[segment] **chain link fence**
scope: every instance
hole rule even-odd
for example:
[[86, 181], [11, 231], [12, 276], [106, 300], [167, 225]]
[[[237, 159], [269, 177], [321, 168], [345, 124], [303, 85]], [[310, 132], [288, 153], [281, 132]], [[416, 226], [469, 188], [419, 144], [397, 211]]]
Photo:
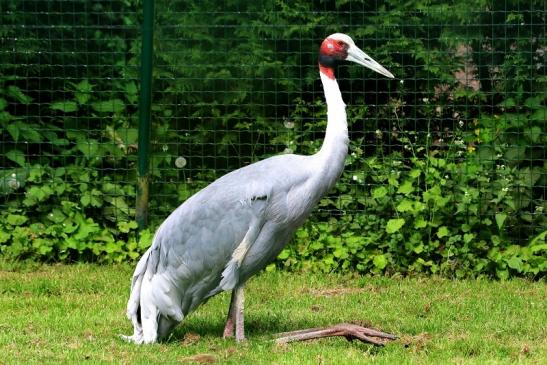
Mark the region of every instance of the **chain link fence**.
[[[149, 216], [152, 231], [183, 200], [224, 173], [278, 153], [313, 154], [320, 146], [326, 123], [326, 111], [316, 63], [319, 44], [330, 33], [341, 32], [351, 35], [358, 45], [398, 77], [391, 81], [355, 65], [341, 65], [336, 73], [348, 110], [351, 144], [344, 174], [334, 190], [323, 202], [297, 241], [321, 240], [322, 235], [360, 237], [359, 245], [373, 247], [376, 270], [392, 266], [420, 270], [442, 262], [464, 268], [467, 255], [480, 256], [487, 261], [474, 262], [475, 271], [524, 270], [527, 258], [506, 252], [545, 242], [547, 173], [546, 156], [545, 3], [541, 1], [481, 2], [464, 1], [458, 4], [418, 1], [402, 4], [388, 1], [276, 2], [155, 1], [151, 119]], [[138, 1], [1, 1], [0, 8], [0, 190], [2, 213], [0, 244], [16, 256], [33, 256], [37, 250], [46, 257], [66, 259], [118, 254], [117, 259], [139, 256], [138, 239], [133, 239], [138, 155], [138, 114], [142, 10]], [[360, 268], [364, 258], [344, 265], [349, 237], [318, 255], [343, 265]], [[298, 244], [282, 254], [285, 264], [291, 266], [290, 258], [309, 258], [311, 243], [307, 241], [305, 250]], [[501, 266], [486, 270], [494, 246], [499, 248]], [[412, 253], [407, 263], [396, 258], [401, 249]]]

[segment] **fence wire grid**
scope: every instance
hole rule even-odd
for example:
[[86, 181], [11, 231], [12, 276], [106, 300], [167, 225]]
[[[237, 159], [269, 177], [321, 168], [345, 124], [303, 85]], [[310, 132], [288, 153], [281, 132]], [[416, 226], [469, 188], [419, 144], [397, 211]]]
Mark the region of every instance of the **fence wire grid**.
[[[546, 138], [545, 1], [475, 2], [410, 1], [404, 4], [388, 1], [310, 1], [273, 2], [155, 1], [151, 147], [150, 152], [150, 225], [153, 229], [181, 202], [222, 174], [279, 153], [313, 154], [320, 147], [326, 124], [326, 110], [317, 65], [317, 51], [322, 40], [331, 33], [342, 32], [352, 36], [357, 45], [397, 76], [393, 81], [356, 65], [340, 64], [336, 74], [347, 106], [351, 143], [346, 168], [336, 188], [322, 202], [313, 220], [348, 219], [345, 229], [382, 231], [398, 235], [407, 224], [421, 230], [422, 219], [431, 224], [430, 240], [446, 241], [453, 232], [473, 234], [478, 245], [482, 233], [521, 246], [546, 230], [547, 190]], [[132, 229], [135, 210], [142, 8], [139, 1], [53, 1], [1, 0], [0, 9], [0, 205], [4, 213], [4, 230], [34, 224], [71, 224], [81, 227], [86, 218], [101, 227], [111, 227], [115, 238]], [[0, 244], [13, 243], [5, 233], [0, 236]], [[76, 227], [71, 235], [84, 234]]]

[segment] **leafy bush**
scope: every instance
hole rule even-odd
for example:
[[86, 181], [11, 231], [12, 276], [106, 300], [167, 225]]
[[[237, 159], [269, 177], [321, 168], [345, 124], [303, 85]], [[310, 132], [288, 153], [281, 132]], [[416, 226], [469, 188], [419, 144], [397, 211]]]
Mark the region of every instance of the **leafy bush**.
[[[403, 81], [388, 81], [355, 67], [339, 67], [338, 78], [348, 106], [352, 143], [344, 174], [333, 193], [321, 201], [319, 210], [297, 234], [296, 242], [283, 251], [276, 265], [292, 269], [355, 270], [362, 272], [427, 272], [459, 277], [482, 275], [504, 278], [515, 275], [542, 277], [546, 271], [546, 235], [545, 90], [542, 3], [538, 1], [480, 2], [464, 0], [450, 6], [441, 1], [425, 1], [364, 3], [359, 1], [325, 2], [228, 2], [217, 12], [217, 1], [156, 1], [155, 55], [151, 171], [154, 180], [150, 204], [153, 228], [178, 204], [221, 174], [278, 152], [315, 153], [321, 144], [326, 114], [316, 67], [316, 48], [326, 34], [344, 30]], [[0, 252], [7, 257], [47, 260], [83, 260], [118, 261], [135, 259], [150, 243], [150, 232], [144, 232], [138, 240], [133, 215], [137, 135], [137, 113], [140, 2], [19, 2], [7, 1], [0, 20], [3, 45], [14, 52], [0, 52], [0, 136], [2, 153], [0, 175]], [[50, 17], [48, 13], [81, 14], [77, 23], [72, 16]]]
[[[134, 188], [129, 185], [123, 186], [112, 182], [106, 177], [100, 182], [90, 183], [97, 178], [97, 173], [83, 172], [75, 166], [68, 168], [53, 168], [36, 165], [29, 169], [30, 173], [25, 180], [25, 195], [21, 205], [10, 204], [1, 212], [0, 227], [0, 242], [3, 255], [7, 258], [74, 261], [79, 260], [93, 260], [121, 262], [138, 258], [142, 252], [150, 243], [149, 234], [144, 233], [138, 241], [136, 232], [137, 224], [129, 218], [132, 210], [126, 200], [117, 194], [123, 192], [134, 199]], [[13, 178], [17, 177], [18, 170], [14, 170]], [[100, 217], [100, 225], [93, 217]]]
[[[470, 121], [456, 123], [455, 129], [421, 135], [415, 131], [405, 131], [401, 126], [405, 120], [398, 120], [397, 127], [387, 134], [377, 129], [374, 143], [367, 143], [366, 137], [352, 139], [345, 171], [334, 193], [321, 201], [319, 213], [298, 232], [295, 244], [286, 248], [278, 258], [280, 266], [291, 268], [311, 268], [325, 271], [355, 269], [362, 272], [427, 272], [459, 277], [483, 275], [494, 275], [501, 278], [517, 275], [541, 278], [547, 269], [545, 234], [547, 204], [541, 192], [547, 181], [545, 162], [535, 154], [544, 152], [537, 144], [544, 145], [546, 137], [537, 131], [537, 124], [544, 122], [536, 117], [541, 107], [536, 98], [529, 98], [519, 114], [486, 116]], [[313, 126], [304, 124], [302, 130], [292, 127], [287, 146], [302, 145], [306, 153], [312, 153], [319, 147], [318, 143], [299, 143], [300, 138], [307, 140]], [[500, 134], [499, 128], [510, 131], [516, 123], [526, 133]], [[297, 121], [300, 114], [306, 115], [311, 111], [301, 104], [292, 117]], [[397, 145], [398, 151], [385, 155], [386, 144]], [[377, 148], [373, 156], [365, 152], [367, 144]], [[431, 121], [425, 130], [432, 130]], [[422, 143], [414, 143], [419, 138], [423, 138]]]

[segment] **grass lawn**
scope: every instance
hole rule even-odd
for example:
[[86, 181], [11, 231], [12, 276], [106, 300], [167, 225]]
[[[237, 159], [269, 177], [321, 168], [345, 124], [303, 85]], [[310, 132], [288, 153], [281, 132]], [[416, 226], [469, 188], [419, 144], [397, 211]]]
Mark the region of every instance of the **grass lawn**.
[[[481, 280], [455, 281], [438, 278], [394, 278], [327, 275], [303, 273], [265, 273], [251, 280], [246, 293], [246, 328], [248, 341], [242, 345], [221, 338], [229, 300], [228, 292], [216, 296], [189, 316], [177, 329], [169, 341], [157, 345], [138, 346], [122, 342], [117, 335], [131, 333], [131, 325], [124, 315], [132, 266], [55, 265], [0, 272], [0, 364], [91, 363], [172, 364], [188, 363], [209, 364], [354, 364], [374, 362], [388, 364], [509, 364], [518, 363], [545, 364], [547, 360], [547, 283], [521, 280], [502, 282]], [[341, 322], [361, 322], [398, 335], [400, 339], [382, 348], [338, 338], [330, 338], [308, 342], [275, 345], [271, 339], [278, 332], [335, 324]]]

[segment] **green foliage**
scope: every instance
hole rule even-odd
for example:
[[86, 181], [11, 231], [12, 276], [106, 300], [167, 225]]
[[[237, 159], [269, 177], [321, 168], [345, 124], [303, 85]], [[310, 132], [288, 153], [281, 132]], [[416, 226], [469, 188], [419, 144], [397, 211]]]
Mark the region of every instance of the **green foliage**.
[[[547, 207], [543, 197], [533, 192], [546, 184], [541, 178], [544, 166], [518, 168], [519, 161], [511, 155], [512, 146], [506, 143], [478, 143], [476, 131], [454, 130], [447, 148], [424, 148], [420, 149], [408, 143], [409, 158], [398, 152], [387, 156], [361, 157], [358, 142], [352, 142], [354, 151], [348, 159], [348, 167], [332, 196], [338, 199], [324, 199], [321, 203], [322, 212], [297, 232], [296, 244], [285, 249], [278, 258], [282, 266], [296, 268], [313, 268], [325, 271], [356, 269], [362, 272], [424, 272], [459, 277], [493, 275], [503, 279], [513, 276], [543, 277], [547, 269], [545, 233], [537, 231], [547, 226], [547, 218], [542, 212]], [[398, 140], [407, 144], [409, 139], [403, 131], [399, 130]], [[475, 140], [477, 148], [469, 148], [463, 140]], [[326, 212], [338, 210], [340, 215], [334, 218]], [[524, 241], [518, 245], [520, 237], [535, 237]]]
[[[544, 277], [546, 271], [545, 248], [547, 166], [545, 133], [546, 95], [542, 63], [545, 51], [540, 35], [544, 33], [543, 3], [536, 0], [498, 3], [464, 0], [451, 5], [441, 1], [320, 2], [225, 2], [220, 12], [215, 1], [156, 1], [153, 116], [150, 162], [154, 181], [151, 192], [151, 227], [155, 227], [182, 201], [225, 172], [278, 153], [315, 153], [320, 147], [327, 115], [316, 72], [317, 45], [328, 34], [340, 31], [350, 33], [360, 46], [400, 78], [392, 82], [357, 67], [340, 67], [336, 72], [348, 106], [351, 146], [344, 173], [332, 194], [321, 201], [319, 212], [298, 232], [295, 243], [282, 252], [276, 264], [283, 267], [366, 272], [439, 273], [450, 276]], [[140, 2], [37, 2], [8, 0], [0, 17], [2, 39], [8, 52], [0, 53], [0, 135], [2, 155], [0, 173], [0, 251], [4, 256], [52, 261], [65, 260], [121, 261], [135, 259], [150, 244], [150, 231], [137, 236], [133, 215], [136, 159]], [[78, 22], [72, 17], [48, 15], [78, 13]]]
[[[0, 252], [5, 258], [14, 259], [59, 260], [66, 261], [87, 260], [109, 262], [123, 262], [137, 259], [140, 255], [151, 243], [151, 234], [147, 231], [141, 232], [139, 238], [136, 231], [137, 223], [131, 220], [133, 214], [131, 204], [125, 199], [135, 197], [134, 188], [130, 185], [123, 186], [113, 182], [107, 178], [97, 181], [98, 173], [92, 169], [92, 173], [83, 172], [75, 166], [68, 168], [53, 168], [36, 165], [29, 168], [24, 197], [22, 205], [10, 204], [0, 214]], [[91, 217], [102, 217], [101, 224]], [[112, 195], [122, 192], [123, 196]]]

